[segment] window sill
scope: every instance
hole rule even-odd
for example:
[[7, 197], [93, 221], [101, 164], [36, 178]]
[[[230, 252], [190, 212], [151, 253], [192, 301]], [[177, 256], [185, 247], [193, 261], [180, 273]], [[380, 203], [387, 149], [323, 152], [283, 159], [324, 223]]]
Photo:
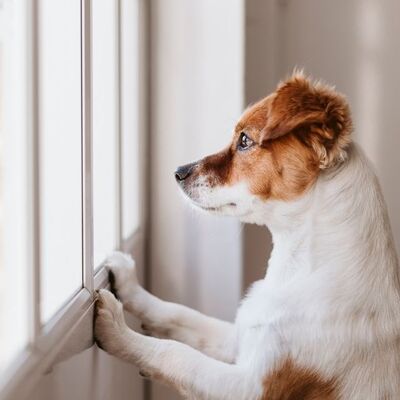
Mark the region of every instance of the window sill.
[[[82, 288], [44, 327], [34, 346], [28, 346], [14, 361], [0, 378], [0, 400], [11, 400], [28, 398], [31, 391], [43, 376], [52, 371], [53, 366], [89, 348], [94, 344], [93, 335], [94, 297], [87, 288]], [[139, 230], [123, 243], [122, 249], [136, 256], [140, 255], [143, 244], [143, 233]], [[108, 284], [108, 274], [104, 267], [100, 267], [94, 277], [94, 289], [106, 288]], [[141, 271], [143, 266], [139, 262], [138, 266]]]
[[[94, 305], [93, 299], [89, 291], [84, 287], [76, 295], [61, 311], [57, 313], [49, 323], [44, 328], [35, 345], [27, 347], [8, 369], [2, 378], [0, 389], [2, 395], [2, 399], [21, 399], [26, 398], [32, 388], [41, 376], [51, 371], [53, 365], [93, 345], [92, 325]], [[24, 381], [23, 385], [19, 384]]]

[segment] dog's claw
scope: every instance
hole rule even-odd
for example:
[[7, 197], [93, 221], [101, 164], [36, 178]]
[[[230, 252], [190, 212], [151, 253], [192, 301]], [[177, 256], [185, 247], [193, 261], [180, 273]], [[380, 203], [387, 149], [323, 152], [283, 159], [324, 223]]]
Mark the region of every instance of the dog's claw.
[[140, 370], [139, 373], [140, 376], [146, 379], [150, 378], [150, 375], [142, 370]]

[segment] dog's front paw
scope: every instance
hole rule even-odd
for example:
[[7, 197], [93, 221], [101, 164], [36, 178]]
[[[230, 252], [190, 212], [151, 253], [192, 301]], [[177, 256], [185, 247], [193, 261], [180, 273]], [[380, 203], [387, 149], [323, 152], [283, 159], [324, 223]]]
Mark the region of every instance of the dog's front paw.
[[111, 354], [119, 355], [124, 348], [123, 339], [129, 329], [125, 322], [122, 304], [116, 299], [112, 293], [103, 289], [99, 291], [95, 307], [95, 321], [94, 332], [95, 340], [99, 347]]
[[135, 263], [130, 255], [120, 252], [113, 252], [105, 261], [104, 265], [108, 271], [111, 290], [122, 303], [125, 303], [133, 299], [132, 297], [139, 286], [137, 276]]

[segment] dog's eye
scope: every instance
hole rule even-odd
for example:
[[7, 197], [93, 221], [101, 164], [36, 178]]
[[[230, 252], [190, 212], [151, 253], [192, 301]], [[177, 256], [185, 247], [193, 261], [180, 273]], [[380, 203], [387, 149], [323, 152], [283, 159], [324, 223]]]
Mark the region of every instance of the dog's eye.
[[247, 136], [243, 131], [240, 135], [239, 141], [237, 146], [239, 150], [245, 150], [252, 146], [254, 143], [254, 141]]

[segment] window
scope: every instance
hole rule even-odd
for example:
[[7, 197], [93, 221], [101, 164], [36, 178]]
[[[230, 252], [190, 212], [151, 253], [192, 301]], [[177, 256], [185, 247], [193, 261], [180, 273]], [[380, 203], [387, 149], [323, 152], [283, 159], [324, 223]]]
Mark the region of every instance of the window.
[[39, 110], [38, 121], [40, 222], [41, 310], [41, 322], [46, 323], [69, 297], [82, 287], [82, 243], [81, 224], [82, 218], [81, 199], [81, 105], [80, 26], [80, 0], [41, 0], [38, 15], [39, 24], [38, 41], [39, 50], [38, 87]]
[[119, 210], [112, 206], [117, 201], [118, 184], [118, 162], [119, 136], [115, 133], [119, 131], [118, 103], [119, 99], [117, 89], [119, 84], [118, 67], [113, 60], [118, 55], [117, 40], [118, 36], [117, 23], [117, 3], [113, 0], [99, 0], [94, 2], [92, 7], [93, 19], [93, 57], [92, 61], [93, 69], [93, 171], [94, 219], [94, 267], [98, 266], [110, 248], [115, 247], [118, 241], [119, 229], [117, 222]]
[[0, 344], [0, 377], [4, 372], [5, 368], [17, 353], [22, 350], [28, 339], [28, 264], [27, 222], [28, 218], [27, 202], [28, 196], [28, 170], [27, 159], [28, 145], [26, 140], [28, 124], [26, 97], [27, 75], [25, 68], [26, 63], [25, 30], [26, 15], [20, 3], [13, 3], [9, 1], [0, 1]]
[[121, 142], [122, 151], [121, 155], [122, 163], [122, 225], [121, 230], [123, 237], [127, 238], [131, 236], [140, 223], [139, 208], [139, 174], [133, 172], [140, 170], [140, 156], [138, 143], [145, 140], [145, 133], [140, 131], [139, 117], [140, 103], [140, 95], [139, 78], [140, 74], [138, 61], [139, 55], [139, 30], [130, 21], [139, 19], [139, 8], [131, 0], [121, 0], [121, 40], [120, 44], [121, 58], [121, 135], [122, 133]]
[[[137, 24], [131, 23], [139, 18], [137, 3], [131, 0], [122, 0], [119, 4], [113, 0], [98, 0], [92, 5], [93, 21], [93, 60], [93, 170], [94, 216], [94, 267], [98, 266], [109, 250], [119, 242], [121, 237], [128, 238], [135, 230], [139, 223], [139, 199], [138, 194], [139, 176], [137, 172], [139, 168], [138, 136], [139, 124], [139, 83], [138, 54], [139, 32]], [[117, 66], [113, 61], [117, 56], [121, 59]], [[116, 209], [112, 206], [117, 202], [121, 207]], [[122, 215], [121, 222], [118, 215]]]
[[142, 261], [143, 220], [140, 216], [144, 191], [140, 186], [141, 179], [140, 156], [144, 153], [145, 132], [138, 133], [141, 123], [139, 50], [143, 45], [139, 32], [139, 0], [38, 0], [34, 2], [23, 0], [0, 0], [0, 394], [10, 393], [9, 398], [18, 398], [18, 380], [33, 376], [37, 368], [42, 371], [63, 349], [55, 346], [87, 312], [93, 304], [93, 291], [106, 283], [106, 275], [101, 264], [107, 254], [118, 247], [131, 252]]

